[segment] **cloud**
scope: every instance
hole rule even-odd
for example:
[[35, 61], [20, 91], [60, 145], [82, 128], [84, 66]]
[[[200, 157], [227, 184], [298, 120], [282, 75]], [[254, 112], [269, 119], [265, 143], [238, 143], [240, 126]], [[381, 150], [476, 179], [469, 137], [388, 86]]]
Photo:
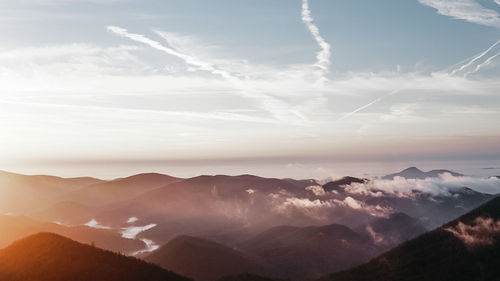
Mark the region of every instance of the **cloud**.
[[91, 219], [90, 221], [84, 224], [86, 226], [98, 229], [110, 229], [111, 227], [100, 225], [99, 222], [94, 219]]
[[[494, 48], [500, 43], [500, 40], [499, 40], [482, 52], [476, 55], [466, 63], [459, 67], [451, 71], [450, 74], [451, 76], [456, 74], [458, 72], [462, 71], [467, 68], [473, 65], [475, 62], [479, 60], [486, 55]], [[475, 72], [478, 70], [479, 70], [480, 66]], [[493, 57], [491, 60], [492, 60], [495, 58]]]
[[324, 196], [326, 193], [322, 186], [316, 185], [312, 185], [314, 186], [309, 186], [305, 188], [306, 190], [310, 191], [317, 196]]
[[286, 214], [291, 217], [296, 217], [299, 215], [304, 216], [315, 221], [327, 222], [332, 209], [333, 209], [338, 205], [334, 202], [329, 200], [312, 200], [305, 198], [288, 197], [290, 198], [286, 198], [284, 202], [276, 206], [275, 208], [279, 213]]
[[341, 206], [346, 206], [354, 210], [355, 210], [369, 214], [376, 217], [388, 217], [392, 212], [392, 208], [388, 207], [384, 207], [377, 205], [370, 205], [363, 202], [355, 199], [350, 196], [346, 196], [343, 201], [335, 199], [334, 198], [334, 202], [335, 202]]
[[439, 14], [452, 17], [457, 19], [461, 19], [470, 22], [478, 24], [500, 28], [500, 15], [496, 11], [491, 9], [487, 9], [477, 2], [473, 0], [418, 0], [421, 4], [429, 6], [435, 8]]
[[320, 69], [319, 74], [323, 76], [328, 73], [330, 64], [331, 50], [330, 52], [331, 47], [329, 43], [327, 43], [321, 35], [318, 27], [314, 24], [309, 7], [309, 0], [303, 0], [302, 5], [302, 20], [318, 44], [321, 50], [316, 54], [317, 61], [314, 66], [318, 67]]
[[[355, 199], [349, 196], [342, 200], [334, 199], [326, 199], [322, 200], [318, 199], [313, 200], [306, 198], [299, 198], [291, 196], [293, 197], [285, 197], [281, 203], [279, 203], [275, 200], [273, 203], [275, 209], [280, 213], [286, 214], [291, 217], [301, 215], [317, 221], [320, 221], [324, 223], [331, 221], [335, 221], [336, 217], [343, 211], [365, 213], [377, 217], [387, 217], [392, 213], [392, 209], [389, 207], [382, 207], [378, 205], [370, 205]], [[280, 196], [272, 198], [274, 199], [278, 199]]]
[[345, 188], [348, 193], [355, 194], [365, 195], [374, 197], [389, 196], [404, 198], [413, 198], [420, 193], [429, 194], [433, 196], [452, 196], [454, 191], [461, 190], [463, 191], [463, 187], [467, 187], [478, 191], [495, 194], [500, 192], [500, 179], [496, 178], [455, 177], [448, 173], [444, 173], [438, 178], [414, 179], [408, 179], [401, 177], [396, 177], [392, 180], [387, 180], [377, 179], [371, 180], [365, 183], [353, 183]]
[[469, 225], [460, 222], [454, 227], [445, 228], [445, 230], [451, 232], [458, 238], [463, 241], [466, 245], [471, 246], [491, 245], [495, 243], [500, 234], [500, 221], [489, 218], [478, 217], [474, 220], [473, 224]]
[[372, 226], [370, 225], [366, 225], [365, 229], [370, 235], [375, 244], [382, 244], [380, 243], [384, 242], [384, 237], [373, 230]]
[[183, 60], [188, 64], [196, 67], [201, 70], [207, 71], [213, 74], [219, 75], [227, 79], [234, 79], [235, 77], [230, 73], [223, 70], [218, 69], [213, 65], [209, 63], [192, 56], [179, 52], [176, 50], [164, 46], [160, 43], [154, 40], [150, 39], [143, 35], [128, 32], [126, 29], [120, 27], [114, 26], [107, 26], [108, 30], [120, 36], [125, 37], [130, 39], [147, 45], [153, 48], [179, 58]]
[[140, 240], [145, 244], [145, 248], [132, 253], [130, 254], [133, 256], [142, 255], [140, 254], [148, 253], [152, 252], [156, 250], [161, 246], [157, 244], [152, 240], [144, 238], [140, 239], [138, 240]]
[[475, 69], [464, 74], [464, 76], [466, 76], [477, 72], [482, 68], [491, 64], [495, 58], [499, 56], [500, 55], [500, 51], [495, 54], [489, 57], [482, 63], [477, 65]]
[[255, 190], [253, 189], [247, 189], [246, 192], [250, 195], [254, 194], [255, 192]]
[[138, 221], [139, 219], [136, 217], [130, 217], [127, 221], [127, 223], [133, 223]]
[[121, 233], [123, 238], [131, 239], [135, 239], [139, 233], [148, 230], [157, 226], [157, 224], [152, 223], [154, 224], [150, 224], [143, 226], [134, 226], [122, 228], [122, 232]]

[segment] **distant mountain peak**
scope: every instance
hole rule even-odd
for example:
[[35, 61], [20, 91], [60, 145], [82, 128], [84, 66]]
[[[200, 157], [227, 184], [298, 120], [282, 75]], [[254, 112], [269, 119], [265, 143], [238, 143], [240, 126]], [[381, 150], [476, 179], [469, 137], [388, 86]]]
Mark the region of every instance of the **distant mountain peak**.
[[465, 175], [459, 173], [444, 169], [441, 169], [433, 170], [425, 172], [421, 170], [416, 167], [412, 166], [412, 167], [407, 168], [399, 172], [387, 175], [382, 177], [382, 179], [394, 179], [394, 177], [402, 177], [408, 179], [417, 179], [434, 178], [438, 177], [442, 174], [447, 173], [451, 174], [453, 176], [460, 177], [458, 176], [463, 176]]
[[423, 171], [414, 166], [407, 168], [402, 171], [403, 172], [423, 172]]

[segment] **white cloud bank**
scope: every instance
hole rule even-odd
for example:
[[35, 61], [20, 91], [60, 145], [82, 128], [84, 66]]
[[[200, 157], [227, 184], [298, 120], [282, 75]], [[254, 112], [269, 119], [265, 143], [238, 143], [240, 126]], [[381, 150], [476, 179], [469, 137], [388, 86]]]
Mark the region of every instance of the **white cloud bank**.
[[312, 185], [314, 186], [309, 186], [305, 188], [307, 191], [311, 191], [314, 195], [318, 196], [322, 196], [326, 195], [326, 191], [324, 190], [322, 186], [316, 185]]
[[434, 196], [452, 196], [452, 192], [466, 187], [479, 191], [493, 194], [500, 193], [500, 179], [494, 177], [490, 178], [460, 177], [455, 177], [446, 172], [438, 178], [414, 179], [408, 179], [401, 177], [396, 177], [392, 180], [375, 179], [364, 183], [353, 183], [344, 189], [351, 194], [356, 194], [367, 195], [375, 197], [387, 196], [391, 196], [403, 198], [413, 198], [419, 193], [423, 193], [430, 194]]

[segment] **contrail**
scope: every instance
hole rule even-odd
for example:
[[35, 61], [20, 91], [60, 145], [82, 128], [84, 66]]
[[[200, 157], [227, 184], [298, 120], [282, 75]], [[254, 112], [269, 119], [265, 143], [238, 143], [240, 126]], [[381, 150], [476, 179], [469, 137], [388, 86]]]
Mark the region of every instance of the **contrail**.
[[488, 58], [487, 60], [480, 64], [476, 66], [476, 68], [472, 71], [469, 72], [464, 75], [465, 77], [471, 74], [475, 73], [480, 70], [483, 66], [486, 66], [490, 64], [496, 57], [500, 55], [500, 52], [497, 52], [496, 54]]
[[495, 3], [500, 6], [500, 0], [494, 0]]
[[497, 41], [487, 49], [471, 59], [468, 63], [465, 64], [460, 67], [455, 69], [456, 70], [451, 71], [450, 76], [452, 76], [458, 72], [461, 71], [470, 66], [475, 62], [483, 57], [488, 53], [497, 45], [500, 43], [500, 40]]
[[363, 110], [384, 99], [388, 97], [389, 96], [393, 95], [400, 91], [401, 90], [394, 90], [390, 92], [390, 93], [380, 97], [367, 104], [364, 105], [356, 109], [355, 110], [343, 115], [342, 117], [336, 120], [337, 122], [345, 119], [350, 117], [358, 112]]
[[107, 26], [108, 30], [120, 36], [125, 37], [130, 39], [147, 45], [153, 48], [179, 58], [183, 60], [188, 64], [197, 67], [202, 70], [210, 72], [213, 74], [219, 75], [227, 79], [235, 79], [235, 77], [228, 72], [223, 70], [218, 69], [211, 64], [194, 57], [181, 53], [171, 48], [165, 47], [160, 43], [154, 40], [150, 39], [143, 35], [139, 34], [130, 33], [125, 29], [120, 27], [114, 26]]
[[315, 25], [311, 16], [311, 12], [309, 8], [309, 4], [308, 0], [303, 0], [302, 5], [302, 20], [314, 38], [321, 49], [316, 55], [317, 61], [314, 65], [320, 69], [320, 75], [323, 76], [328, 73], [330, 62], [331, 53], [330, 51], [331, 47], [329, 43], [328, 44], [320, 34], [319, 28]]

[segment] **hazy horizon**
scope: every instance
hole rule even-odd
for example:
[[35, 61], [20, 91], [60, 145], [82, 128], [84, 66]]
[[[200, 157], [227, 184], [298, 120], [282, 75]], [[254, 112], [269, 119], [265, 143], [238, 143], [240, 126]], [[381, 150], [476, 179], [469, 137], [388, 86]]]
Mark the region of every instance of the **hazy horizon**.
[[188, 178], [203, 175], [237, 175], [250, 174], [263, 177], [276, 178], [310, 179], [323, 180], [329, 178], [340, 178], [346, 176], [373, 178], [400, 171], [409, 167], [416, 167], [424, 171], [440, 169], [445, 169], [475, 177], [488, 177], [500, 175], [500, 161], [494, 160], [474, 160], [422, 161], [371, 161], [353, 161], [349, 162], [331, 161], [302, 161], [304, 162], [279, 160], [263, 163], [246, 159], [232, 162], [216, 161], [212, 159], [206, 159], [201, 165], [199, 160], [191, 161], [183, 161], [179, 163], [166, 161], [135, 163], [138, 161], [120, 161], [112, 162], [104, 161], [91, 164], [87, 162], [66, 165], [62, 163], [56, 164], [22, 163], [18, 165], [0, 166], [0, 170], [21, 174], [36, 175], [50, 175], [64, 177], [93, 177], [107, 180], [129, 176], [142, 173], [159, 173], [177, 177]]

